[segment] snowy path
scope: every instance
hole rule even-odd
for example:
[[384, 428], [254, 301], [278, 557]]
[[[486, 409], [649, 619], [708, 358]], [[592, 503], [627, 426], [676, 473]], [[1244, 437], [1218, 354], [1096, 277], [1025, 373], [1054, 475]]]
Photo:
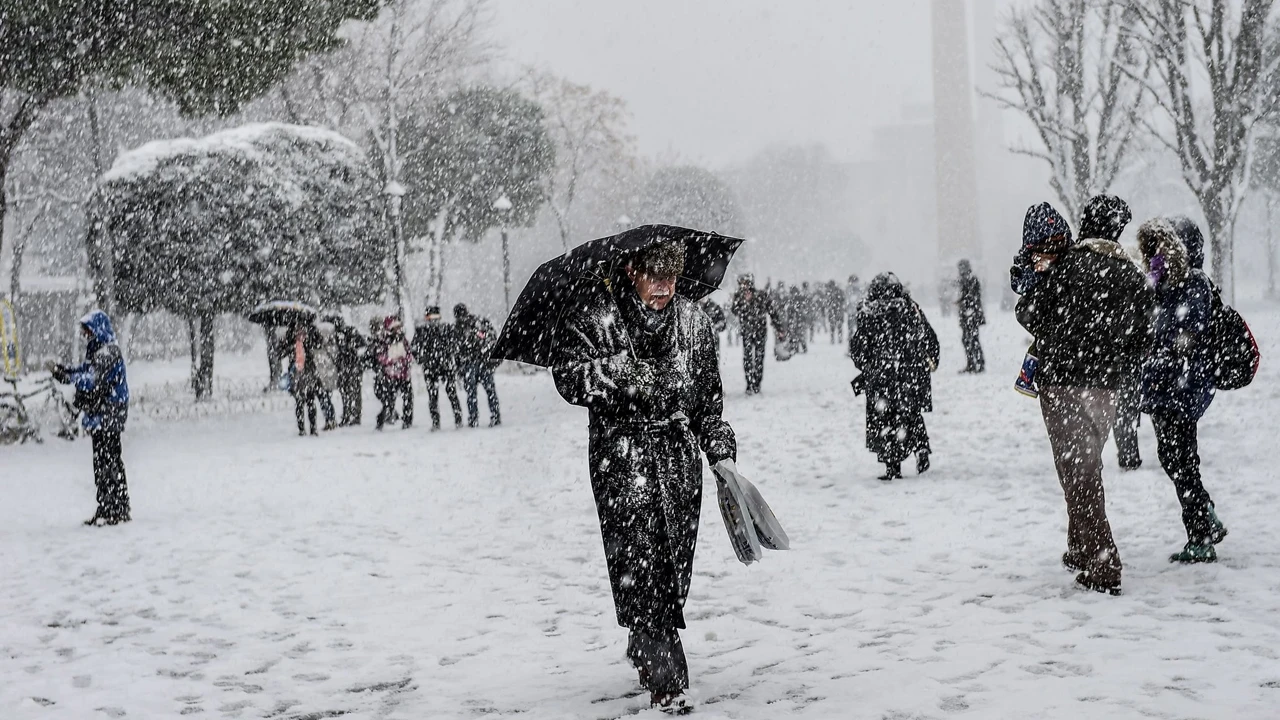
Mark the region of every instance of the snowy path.
[[[502, 376], [505, 427], [498, 430], [374, 433], [368, 425], [315, 440], [294, 437], [290, 413], [135, 427], [125, 438], [136, 522], [110, 531], [77, 526], [93, 509], [88, 442], [0, 450], [0, 718], [282, 718], [651, 717], [622, 658], [626, 633], [615, 626], [586, 471], [584, 414], [561, 403], [547, 377]], [[1164, 559], [1183, 542], [1176, 499], [1157, 463], [1150, 427], [1141, 429], [1145, 468], [1121, 477], [1107, 448], [1109, 511], [1126, 566], [1123, 598], [1077, 591], [1060, 565], [1065, 518], [1037, 405], [1010, 390], [1026, 340], [1006, 314], [985, 332], [992, 372], [982, 377], [959, 376], [958, 332], [943, 320], [944, 364], [935, 379], [938, 411], [927, 418], [936, 450], [932, 472], [881, 485], [873, 459], [862, 447], [862, 408], [847, 389], [853, 366], [825, 342], [785, 365], [768, 365], [763, 396], [743, 398], [737, 348], [726, 350], [727, 417], [739, 432], [741, 469], [759, 485], [794, 538], [795, 549], [747, 569], [734, 560], [708, 485], [685, 643], [702, 718], [1280, 718], [1280, 485], [1273, 460], [1280, 396], [1280, 312], [1247, 312], [1264, 342], [1264, 376], [1251, 389], [1219, 398], [1202, 428], [1207, 483], [1231, 532], [1216, 566], [1174, 567]]]

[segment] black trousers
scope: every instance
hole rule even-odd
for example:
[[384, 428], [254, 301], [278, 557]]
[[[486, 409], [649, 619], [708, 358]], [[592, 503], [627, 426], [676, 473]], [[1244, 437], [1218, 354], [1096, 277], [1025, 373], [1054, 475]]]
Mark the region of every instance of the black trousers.
[[450, 403], [455, 424], [460, 426], [462, 422], [462, 413], [456, 387], [456, 375], [451, 372], [441, 375], [435, 375], [424, 373], [424, 379], [428, 390], [429, 410], [433, 427], [440, 427], [439, 400], [439, 383], [444, 383], [446, 394]]
[[1113, 432], [1117, 448], [1119, 465], [1124, 468], [1137, 468], [1141, 463], [1138, 436], [1138, 427], [1140, 423], [1140, 379], [1138, 373], [1134, 373], [1124, 379], [1117, 392], [1116, 420]]
[[409, 379], [399, 380], [387, 378], [382, 378], [378, 384], [379, 398], [382, 404], [377, 420], [376, 426], [380, 429], [394, 417], [397, 396], [402, 398], [403, 406], [401, 417], [405, 428], [411, 427], [413, 422], [414, 402], [412, 383]]
[[985, 357], [980, 343], [979, 332], [979, 325], [972, 323], [961, 323], [962, 341], [966, 356], [966, 370], [973, 372], [985, 372]]
[[362, 408], [362, 391], [360, 374], [351, 376], [340, 376], [338, 383], [338, 388], [342, 404], [342, 416], [340, 424], [344, 426], [361, 424]]
[[743, 367], [748, 392], [759, 392], [762, 383], [767, 333], [763, 332], [746, 332], [742, 333], [743, 358]]
[[1172, 414], [1151, 415], [1158, 443], [1158, 457], [1169, 478], [1173, 481], [1182, 510], [1182, 518], [1189, 542], [1208, 545], [1213, 528], [1211, 512], [1213, 503], [1209, 494], [1202, 484], [1198, 451], [1197, 422], [1192, 420]]
[[306, 391], [295, 392], [295, 417], [299, 433], [306, 433], [308, 421], [313, 435], [317, 432], [316, 421], [316, 402], [317, 398], [314, 393]]
[[687, 661], [677, 629], [632, 629], [630, 632], [626, 656], [640, 673], [645, 689], [653, 693], [676, 693], [689, 688]]
[[122, 458], [121, 437], [119, 432], [98, 430], [91, 433], [93, 464], [98, 503], [97, 516], [106, 520], [116, 522], [130, 520], [130, 506], [125, 469]]

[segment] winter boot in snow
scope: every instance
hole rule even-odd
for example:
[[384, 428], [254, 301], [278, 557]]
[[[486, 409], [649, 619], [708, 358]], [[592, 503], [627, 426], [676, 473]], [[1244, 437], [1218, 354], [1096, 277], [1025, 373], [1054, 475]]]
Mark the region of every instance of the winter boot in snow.
[[93, 526], [97, 525], [102, 516], [101, 515], [100, 511], [95, 511], [94, 515], [90, 518], [84, 521], [83, 524], [86, 526]]
[[1083, 588], [1097, 592], [1109, 594], [1113, 596], [1119, 596], [1122, 592], [1119, 580], [1112, 580], [1102, 577], [1095, 573], [1088, 571], [1083, 571], [1075, 579], [1076, 584]]
[[674, 715], [687, 715], [693, 712], [693, 706], [682, 690], [673, 693], [661, 692], [655, 692], [651, 694], [651, 707], [659, 709], [665, 714]]
[[931, 465], [930, 460], [930, 454], [928, 450], [919, 450], [916, 455], [917, 460], [916, 465], [917, 473], [922, 474], [930, 469]]
[[1086, 564], [1086, 559], [1082, 552], [1069, 549], [1062, 556], [1062, 563], [1065, 568], [1071, 571], [1078, 572], [1085, 570]]
[[1228, 530], [1216, 514], [1216, 510], [1213, 505], [1209, 505], [1209, 513], [1212, 524], [1212, 528], [1209, 536], [1209, 540], [1212, 545], [1216, 545], [1222, 542], [1228, 534]]
[[1216, 550], [1212, 544], [1197, 544], [1188, 542], [1180, 552], [1170, 556], [1170, 562], [1186, 564], [1207, 563], [1212, 563], [1217, 561]]
[[886, 472], [877, 478], [883, 481], [890, 481], [902, 478], [901, 467], [901, 463], [886, 463]]

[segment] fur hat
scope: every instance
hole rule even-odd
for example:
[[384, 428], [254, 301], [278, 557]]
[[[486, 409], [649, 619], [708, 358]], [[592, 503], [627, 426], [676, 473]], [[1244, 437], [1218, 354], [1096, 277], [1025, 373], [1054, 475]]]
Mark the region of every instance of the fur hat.
[[679, 276], [684, 272], [685, 260], [685, 249], [683, 243], [673, 242], [658, 242], [638, 252], [633, 264], [635, 270], [658, 276]]
[[1189, 274], [1189, 266], [1187, 250], [1174, 227], [1169, 221], [1162, 218], [1156, 218], [1143, 223], [1138, 232], [1138, 241], [1144, 267], [1157, 287], [1163, 284], [1176, 285], [1186, 280]]

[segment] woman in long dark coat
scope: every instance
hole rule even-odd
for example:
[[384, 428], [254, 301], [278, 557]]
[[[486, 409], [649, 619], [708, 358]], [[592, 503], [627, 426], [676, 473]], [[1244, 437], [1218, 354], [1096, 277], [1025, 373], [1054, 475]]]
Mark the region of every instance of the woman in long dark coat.
[[702, 466], [699, 450], [713, 463], [736, 456], [734, 432], [722, 419], [722, 392], [716, 335], [706, 315], [690, 299], [674, 295], [675, 278], [683, 269], [683, 246], [669, 244], [655, 246], [611, 273], [605, 268], [599, 282], [559, 329], [553, 373], [558, 391], [569, 402], [590, 410], [590, 472], [619, 625], [631, 629], [627, 654], [656, 707], [682, 708], [689, 675], [678, 631], [686, 626], [682, 609], [689, 591], [701, 504]]
[[858, 382], [866, 392], [866, 445], [887, 468], [880, 480], [901, 479], [901, 463], [912, 454], [917, 454], [917, 472], [924, 473], [929, 467], [929, 440], [922, 413], [932, 411], [931, 373], [937, 368], [939, 353], [938, 338], [922, 312], [893, 273], [882, 273], [873, 280], [858, 310], [857, 330], [850, 340], [850, 357], [862, 374]]

